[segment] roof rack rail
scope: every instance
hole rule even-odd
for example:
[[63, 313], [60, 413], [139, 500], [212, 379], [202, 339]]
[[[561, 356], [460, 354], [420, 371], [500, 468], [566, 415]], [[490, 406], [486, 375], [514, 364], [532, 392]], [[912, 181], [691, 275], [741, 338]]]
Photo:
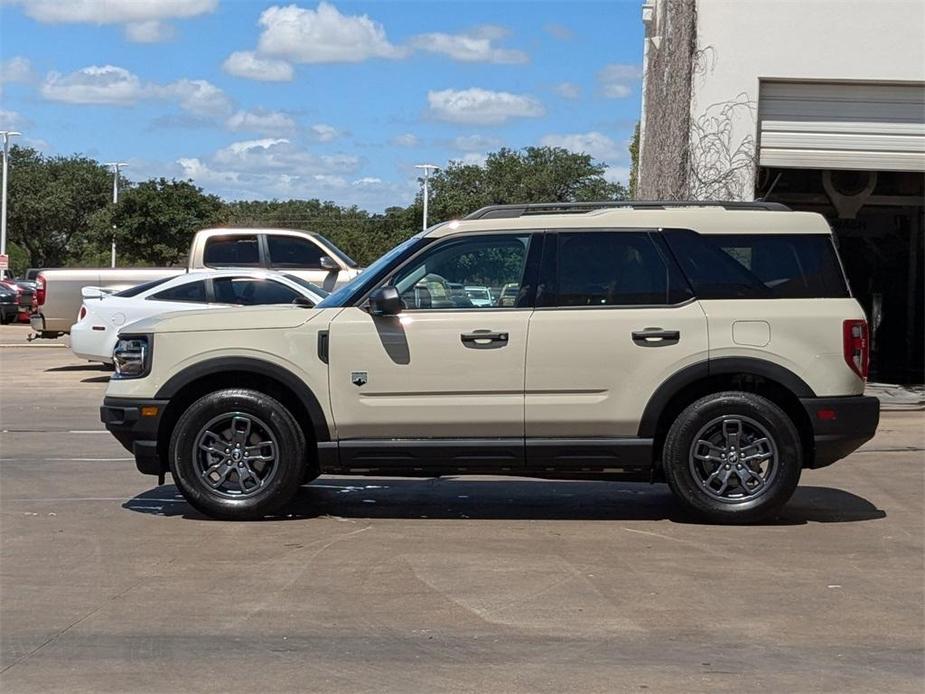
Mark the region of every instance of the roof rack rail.
[[464, 220], [515, 218], [523, 216], [541, 214], [563, 214], [595, 211], [600, 209], [615, 208], [650, 209], [659, 209], [689, 207], [717, 207], [729, 210], [748, 210], [787, 211], [791, 209], [782, 203], [761, 201], [669, 201], [606, 201], [584, 202], [562, 202], [490, 205], [479, 209], [465, 216]]

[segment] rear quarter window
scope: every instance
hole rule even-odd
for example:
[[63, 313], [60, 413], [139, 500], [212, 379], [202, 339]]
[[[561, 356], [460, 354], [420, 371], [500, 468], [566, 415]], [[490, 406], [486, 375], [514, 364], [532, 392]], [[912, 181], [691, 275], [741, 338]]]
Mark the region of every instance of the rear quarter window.
[[699, 234], [689, 230], [670, 230], [663, 233], [678, 262], [700, 299], [846, 298], [850, 295], [830, 234]]

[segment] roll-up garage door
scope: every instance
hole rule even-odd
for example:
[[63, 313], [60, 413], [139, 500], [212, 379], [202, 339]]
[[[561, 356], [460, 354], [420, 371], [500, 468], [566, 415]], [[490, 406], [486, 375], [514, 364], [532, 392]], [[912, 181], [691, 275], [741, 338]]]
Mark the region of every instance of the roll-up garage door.
[[925, 171], [925, 83], [881, 83], [761, 81], [759, 94], [760, 165], [769, 167], [912, 171]]

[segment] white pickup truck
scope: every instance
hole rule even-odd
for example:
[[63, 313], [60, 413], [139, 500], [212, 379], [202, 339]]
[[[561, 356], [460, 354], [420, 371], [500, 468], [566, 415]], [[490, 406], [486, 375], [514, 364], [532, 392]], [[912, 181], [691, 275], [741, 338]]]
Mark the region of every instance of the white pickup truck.
[[251, 228], [214, 228], [197, 231], [192, 242], [187, 267], [150, 268], [48, 269], [41, 271], [37, 276], [36, 311], [30, 318], [36, 338], [55, 338], [69, 332], [83, 301], [82, 288], [92, 286], [113, 292], [144, 282], [196, 270], [201, 271], [237, 268], [278, 270], [297, 275], [330, 291], [354, 278], [360, 271], [356, 262], [326, 238], [316, 233], [298, 230]]

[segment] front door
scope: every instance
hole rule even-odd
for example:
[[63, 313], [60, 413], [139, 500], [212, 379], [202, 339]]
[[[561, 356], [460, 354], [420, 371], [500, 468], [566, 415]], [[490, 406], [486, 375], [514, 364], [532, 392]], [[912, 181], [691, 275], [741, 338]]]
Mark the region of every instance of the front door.
[[510, 469], [521, 464], [524, 429], [524, 371], [528, 324], [532, 308], [530, 258], [531, 234], [522, 233], [476, 234], [437, 241], [410, 260], [386, 282], [398, 288], [405, 308], [399, 315], [374, 317], [363, 307], [347, 307], [330, 324], [330, 389], [343, 466], [379, 470], [391, 467], [475, 469]]

